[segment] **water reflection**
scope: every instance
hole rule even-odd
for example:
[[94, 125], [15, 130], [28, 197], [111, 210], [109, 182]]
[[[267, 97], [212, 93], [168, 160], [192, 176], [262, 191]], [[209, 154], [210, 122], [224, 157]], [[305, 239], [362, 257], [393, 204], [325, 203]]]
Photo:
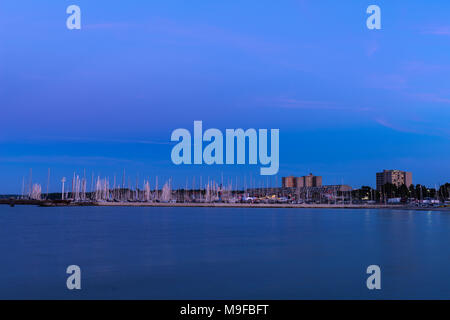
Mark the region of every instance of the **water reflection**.
[[[66, 278], [65, 269], [70, 264], [79, 264], [83, 271], [84, 289], [77, 297], [88, 298], [202, 299], [250, 299], [381, 298], [449, 298], [450, 278], [449, 231], [450, 215], [436, 211], [348, 209], [280, 209], [192, 208], [46, 208], [17, 206], [13, 208], [3, 207], [0, 217], [2, 262], [0, 266], [0, 298], [73, 298], [64, 286]], [[365, 285], [367, 265], [379, 264], [383, 273], [383, 290], [375, 295], [367, 290]]]

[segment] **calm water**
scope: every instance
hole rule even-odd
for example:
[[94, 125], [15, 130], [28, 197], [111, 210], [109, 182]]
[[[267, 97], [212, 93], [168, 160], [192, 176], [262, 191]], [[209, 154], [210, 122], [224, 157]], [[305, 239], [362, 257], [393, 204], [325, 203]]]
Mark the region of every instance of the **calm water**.
[[[204, 299], [244, 299], [389, 298], [450, 298], [450, 213], [384, 210], [306, 209], [164, 208], [114, 208], [94, 207], [44, 208], [28, 206], [0, 206], [0, 298], [47, 298]], [[80, 265], [82, 272], [82, 291], [69, 291], [66, 287], [66, 267], [73, 264]], [[366, 267], [372, 264], [380, 265], [382, 273], [382, 291], [369, 291], [366, 287]]]

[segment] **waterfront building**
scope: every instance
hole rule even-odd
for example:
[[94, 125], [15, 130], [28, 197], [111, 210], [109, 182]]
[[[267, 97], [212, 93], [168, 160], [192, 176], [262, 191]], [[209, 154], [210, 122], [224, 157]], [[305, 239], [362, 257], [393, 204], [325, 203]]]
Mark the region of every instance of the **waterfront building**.
[[398, 188], [399, 187], [404, 184], [408, 187], [412, 184], [412, 174], [413, 173], [404, 171], [398, 170], [383, 170], [383, 172], [380, 172], [376, 173], [376, 186], [377, 190], [381, 190], [381, 187], [387, 183], [395, 184]]
[[289, 177], [282, 177], [282, 184], [283, 188], [292, 188], [296, 187], [296, 179], [298, 178], [291, 176], [287, 176]]
[[302, 177], [304, 182], [304, 186], [307, 187], [311, 187], [313, 186], [314, 178], [313, 180], [313, 175], [311, 173], [307, 176], [304, 176]]
[[296, 177], [292, 176], [284, 177], [282, 179], [282, 187], [285, 188], [293, 188], [314, 187], [321, 187], [322, 185], [322, 177], [320, 176], [314, 176], [311, 172], [310, 174], [306, 176]]
[[297, 188], [301, 188], [305, 187], [305, 181], [304, 177], [295, 177], [295, 187]]
[[349, 192], [353, 190], [353, 188], [349, 185], [345, 185], [341, 184], [339, 185], [327, 185], [323, 186], [323, 189], [327, 191], [331, 190], [335, 190], [339, 192]]
[[314, 176], [313, 179], [313, 186], [318, 187], [322, 186], [322, 177], [320, 176]]

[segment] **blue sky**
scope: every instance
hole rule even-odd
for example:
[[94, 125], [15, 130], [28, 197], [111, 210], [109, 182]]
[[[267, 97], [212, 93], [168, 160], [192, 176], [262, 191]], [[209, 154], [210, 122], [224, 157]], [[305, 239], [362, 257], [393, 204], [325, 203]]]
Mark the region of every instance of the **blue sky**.
[[[80, 174], [120, 175], [124, 168], [131, 179], [159, 176], [160, 182], [172, 176], [176, 185], [184, 185], [187, 175], [190, 184], [192, 179], [230, 177], [274, 184], [284, 175], [304, 175], [310, 172], [321, 175], [325, 184], [346, 183], [356, 187], [375, 184], [375, 172], [386, 168], [413, 171], [413, 182], [433, 186], [450, 180], [450, 2], [444, 0], [428, 1], [250, 1], [7, 1], [0, 2], [0, 193], [20, 192], [23, 177], [33, 168], [33, 180], [46, 185], [47, 167], [52, 170], [50, 189], [57, 191], [61, 176], [72, 177], [74, 169]], [[259, 177], [259, 166], [175, 166], [170, 159], [170, 133], [177, 128], [193, 129], [193, 120], [202, 120], [204, 128], [280, 128], [280, 170], [277, 177]], [[72, 3], [81, 7], [82, 30], [66, 29], [66, 7]], [[382, 30], [368, 30], [366, 8], [371, 4], [380, 5], [382, 17]]]

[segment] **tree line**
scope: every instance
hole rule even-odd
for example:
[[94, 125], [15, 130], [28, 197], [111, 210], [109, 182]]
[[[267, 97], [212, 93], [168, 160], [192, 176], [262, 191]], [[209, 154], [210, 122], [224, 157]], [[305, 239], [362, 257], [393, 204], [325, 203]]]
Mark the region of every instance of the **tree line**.
[[379, 191], [367, 186], [363, 186], [359, 189], [353, 190], [351, 195], [354, 199], [379, 201], [385, 198], [390, 198], [413, 199], [422, 200], [428, 198], [438, 199], [442, 201], [449, 200], [450, 198], [450, 183], [446, 183], [437, 188], [429, 188], [420, 184], [415, 185], [411, 184], [409, 187], [404, 184], [400, 186], [389, 183], [384, 184]]

